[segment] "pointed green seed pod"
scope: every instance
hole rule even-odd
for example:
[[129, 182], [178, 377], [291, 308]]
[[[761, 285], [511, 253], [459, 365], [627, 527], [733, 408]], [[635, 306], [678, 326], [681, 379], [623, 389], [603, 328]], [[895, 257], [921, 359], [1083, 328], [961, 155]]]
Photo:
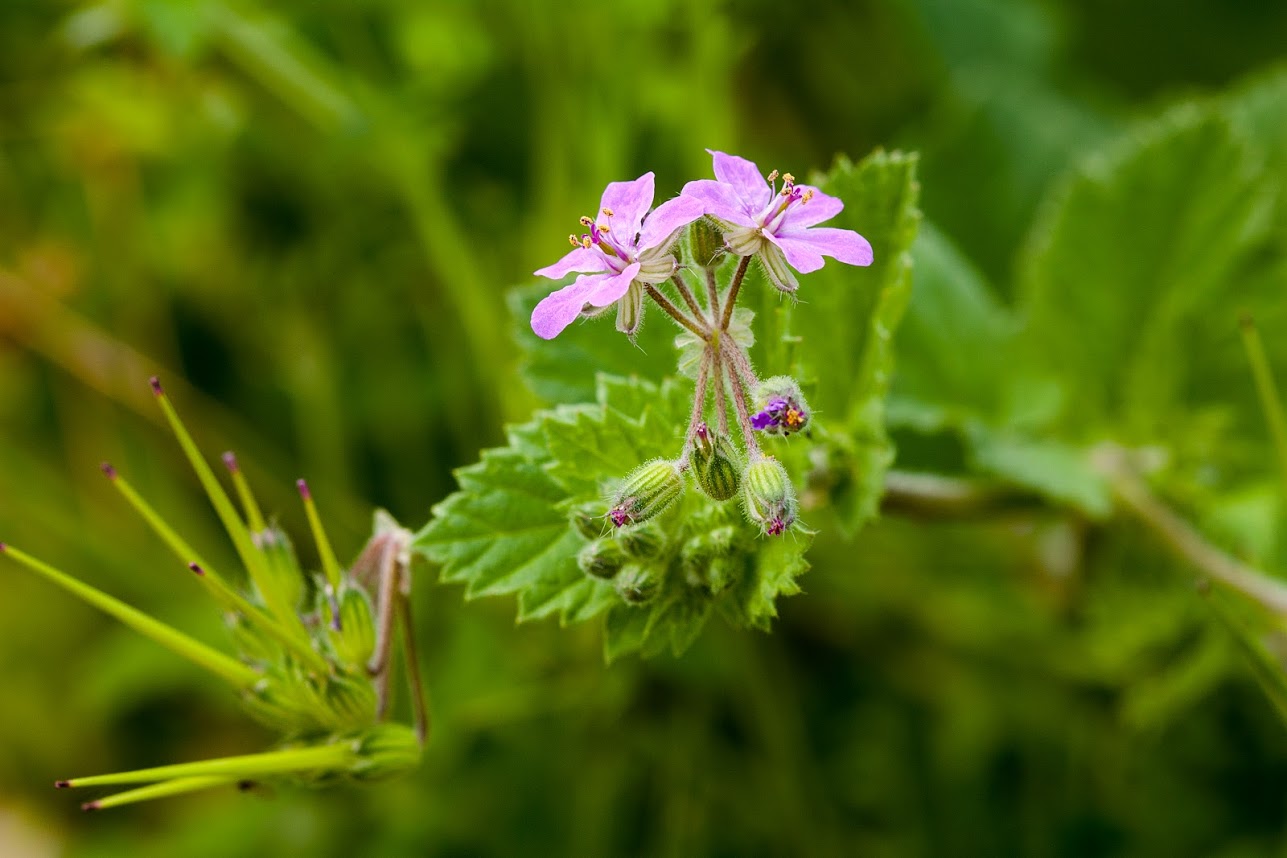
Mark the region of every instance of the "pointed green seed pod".
[[650, 520], [665, 510], [683, 495], [684, 487], [683, 477], [676, 462], [658, 459], [643, 464], [629, 474], [613, 497], [607, 517], [617, 528]]
[[782, 464], [769, 456], [750, 463], [743, 475], [743, 496], [747, 518], [760, 527], [766, 535], [775, 536], [782, 534], [795, 522], [798, 512], [798, 504], [789, 476]]
[[611, 579], [620, 571], [626, 560], [622, 547], [613, 538], [597, 539], [584, 546], [578, 554], [577, 561], [580, 568], [585, 574], [602, 579]]
[[263, 600], [274, 612], [292, 616], [298, 610], [304, 594], [305, 580], [289, 537], [274, 523], [252, 535], [255, 547], [260, 551], [266, 560], [266, 573], [260, 582]]

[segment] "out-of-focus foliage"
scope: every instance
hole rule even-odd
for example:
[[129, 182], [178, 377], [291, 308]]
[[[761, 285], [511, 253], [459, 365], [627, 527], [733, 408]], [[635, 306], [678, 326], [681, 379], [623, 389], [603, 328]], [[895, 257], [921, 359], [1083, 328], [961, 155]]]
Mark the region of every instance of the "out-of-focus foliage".
[[[288, 479], [308, 476], [341, 554], [356, 554], [373, 505], [416, 523], [454, 487], [450, 470], [503, 443], [502, 422], [528, 420], [535, 399], [587, 402], [594, 369], [622, 370], [635, 360], [623, 338], [605, 367], [589, 323], [525, 363], [594, 357], [577, 389], [547, 371], [545, 388], [523, 384], [507, 290], [553, 258], [606, 182], [656, 170], [664, 197], [707, 170], [706, 146], [800, 173], [879, 147], [918, 150], [924, 214], [888, 408], [900, 467], [999, 475], [1047, 494], [1052, 504], [971, 523], [876, 522], [850, 543], [830, 521], [812, 546], [805, 594], [785, 601], [771, 636], [712, 625], [683, 658], [623, 659], [607, 670], [595, 628], [513, 623], [512, 602], [470, 602], [423, 567], [415, 602], [436, 727], [421, 770], [386, 786], [263, 796], [220, 793], [88, 818], [46, 784], [63, 775], [246, 752], [268, 741], [206, 677], [8, 565], [0, 566], [0, 853], [97, 855], [360, 854], [1265, 855], [1283, 851], [1287, 755], [1282, 726], [1228, 626], [1191, 588], [1189, 575], [1131, 523], [1109, 523], [1082, 466], [1084, 449], [1105, 438], [1150, 445], [1165, 463], [1157, 485], [1223, 547], [1273, 570], [1286, 567], [1282, 493], [1235, 320], [1254, 313], [1279, 376], [1287, 379], [1286, 82], [1270, 68], [1287, 42], [1287, 8], [1275, 3], [1122, 4], [995, 0], [782, 4], [663, 0], [570, 10], [508, 0], [474, 3], [107, 0], [89, 4], [16, 0], [0, 7], [0, 535], [212, 642], [223, 633], [191, 579], [103, 483], [94, 466], [110, 458], [216, 566], [233, 554], [153, 414], [145, 378], [160, 371], [205, 448], [233, 447], [288, 531], [306, 532]], [[829, 269], [802, 281], [801, 298], [839, 314], [874, 297]], [[665, 363], [671, 332], [655, 317], [645, 329], [647, 360]]]

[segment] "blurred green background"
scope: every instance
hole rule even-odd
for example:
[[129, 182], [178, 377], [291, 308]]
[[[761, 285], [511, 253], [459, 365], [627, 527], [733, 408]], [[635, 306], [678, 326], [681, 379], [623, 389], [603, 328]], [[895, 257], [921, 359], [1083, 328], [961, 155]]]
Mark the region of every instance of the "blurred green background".
[[[787, 4], [665, 0], [581, 7], [504, 0], [312, 2], [6, 0], [0, 17], [0, 536], [210, 641], [220, 641], [219, 617], [96, 471], [109, 459], [214, 561], [232, 554], [148, 394], [146, 377], [159, 372], [208, 455], [235, 448], [264, 503], [299, 537], [306, 529], [291, 482], [308, 476], [340, 554], [356, 553], [377, 504], [414, 529], [454, 486], [450, 474], [539, 403], [520, 381], [506, 290], [555, 258], [605, 183], [656, 170], [660, 197], [709, 172], [708, 146], [799, 174], [880, 146], [920, 150], [923, 212], [992, 284], [1006, 284], [1042, 196], [1076, 158], [1178, 98], [1215, 94], [1284, 58], [1287, 6], [1277, 1], [937, 0]], [[409, 778], [365, 788], [204, 795], [86, 817], [52, 779], [261, 749], [272, 741], [206, 676], [9, 564], [0, 564], [0, 855], [1034, 855], [1287, 855], [1287, 734], [1182, 574], [1128, 526], [1093, 529], [1052, 511], [947, 526], [887, 519], [850, 544], [829, 533], [815, 543], [805, 594], [787, 601], [771, 637], [712, 627], [683, 659], [628, 660], [605, 670], [596, 627], [514, 626], [512, 599], [469, 604], [424, 569], [415, 602], [436, 727], [423, 767]], [[907, 436], [902, 447], [929, 462], [925, 440]]]

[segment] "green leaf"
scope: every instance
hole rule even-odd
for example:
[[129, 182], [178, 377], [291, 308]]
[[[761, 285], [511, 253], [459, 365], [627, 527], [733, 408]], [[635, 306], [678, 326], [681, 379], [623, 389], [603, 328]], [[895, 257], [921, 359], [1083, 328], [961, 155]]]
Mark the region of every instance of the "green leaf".
[[743, 288], [760, 291], [758, 358], [767, 375], [790, 372], [803, 383], [823, 430], [818, 433], [819, 439], [831, 439], [823, 457], [830, 463], [828, 473], [817, 475], [842, 526], [851, 531], [875, 514], [885, 474], [894, 454], [885, 429], [885, 400], [893, 365], [892, 337], [904, 311], [911, 288], [911, 247], [920, 219], [915, 155], [876, 152], [856, 165], [842, 158], [828, 175], [816, 178], [820, 189], [844, 200], [845, 208], [828, 226], [857, 230], [873, 244], [873, 265], [861, 269], [830, 261], [820, 271], [800, 277], [799, 303], [792, 308], [757, 277]]
[[913, 247], [915, 289], [898, 333], [898, 361], [894, 374], [890, 406], [891, 425], [911, 425], [923, 432], [952, 427], [959, 428], [976, 421], [1005, 422], [1003, 417], [1011, 408], [1007, 384], [1021, 366], [1014, 352], [1021, 325], [996, 299], [990, 285], [964, 255], [932, 223], [923, 224]]
[[1263, 179], [1258, 158], [1215, 110], [1186, 105], [1141, 128], [1098, 157], [1083, 164], [1047, 204], [1023, 255], [1020, 285], [1029, 322], [1025, 335], [1028, 352], [1039, 367], [1062, 380], [1067, 390], [1062, 419], [1066, 434], [1088, 441], [1111, 425], [1134, 440], [1167, 438], [1175, 434], [1174, 418], [1192, 407], [1186, 386], [1207, 352], [1202, 346], [1213, 337], [1235, 337], [1239, 301], [1246, 295], [1246, 273], [1269, 230], [1272, 192]]
[[610, 310], [601, 317], [577, 322], [551, 341], [542, 340], [532, 332], [529, 322], [531, 313], [538, 301], [562, 286], [548, 279], [511, 290], [508, 301], [521, 354], [520, 374], [533, 393], [546, 403], [586, 403], [595, 401], [595, 375], [600, 372], [625, 376], [636, 375], [657, 382], [674, 373], [675, 359], [672, 342], [679, 329], [654, 306], [645, 306], [645, 318], [634, 343], [615, 328], [615, 311]]
[[[800, 527], [784, 538], [768, 539], [744, 518], [737, 502], [715, 503], [691, 486], [676, 505], [648, 524], [660, 537], [645, 556], [631, 556], [630, 563], [658, 581], [654, 596], [644, 605], [627, 604], [611, 583], [582, 573], [575, 558], [587, 541], [570, 525], [570, 509], [593, 503], [607, 511], [606, 493], [638, 463], [679, 453], [693, 390], [687, 380], [656, 385], [637, 378], [599, 377], [595, 404], [563, 406], [537, 414], [532, 422], [508, 428], [509, 447], [484, 452], [479, 463], [456, 471], [461, 490], [434, 508], [434, 517], [416, 538], [415, 549], [442, 566], [442, 581], [466, 584], [466, 597], [517, 594], [520, 621], [557, 616], [566, 624], [605, 615], [604, 656], [610, 661], [628, 653], [682, 652], [690, 646], [714, 611], [737, 627], [767, 629], [776, 612], [776, 597], [799, 592], [795, 579], [809, 567], [803, 557], [811, 537]], [[629, 537], [629, 533], [618, 531], [603, 538]]]

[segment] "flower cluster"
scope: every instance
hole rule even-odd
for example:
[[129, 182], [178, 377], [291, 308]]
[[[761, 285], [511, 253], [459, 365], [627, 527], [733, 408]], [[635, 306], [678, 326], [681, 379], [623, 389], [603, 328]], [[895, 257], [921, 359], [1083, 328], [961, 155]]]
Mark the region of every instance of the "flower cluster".
[[[867, 240], [852, 230], [818, 226], [843, 211], [843, 202], [776, 170], [765, 175], [749, 160], [712, 150], [715, 178], [688, 182], [679, 195], [652, 209], [655, 176], [650, 172], [632, 182], [611, 183], [603, 193], [597, 216], [580, 218], [584, 232], [568, 236], [573, 248], [559, 261], [534, 273], [555, 280], [577, 272], [575, 281], [544, 298], [532, 312], [531, 328], [545, 340], [559, 335], [578, 318], [598, 316], [617, 306], [617, 329], [633, 338], [641, 325], [646, 297], [688, 332], [682, 338], [696, 346], [696, 387], [692, 415], [680, 457], [643, 464], [623, 479], [604, 514], [612, 530], [627, 530], [651, 519], [675, 503], [685, 491], [684, 473], [691, 473], [700, 491], [719, 503], [740, 495], [746, 516], [767, 536], [780, 536], [796, 523], [798, 504], [785, 468], [761, 448], [759, 435], [788, 436], [807, 429], [811, 414], [798, 383], [787, 375], [760, 380], [745, 349], [749, 331], [733, 315], [747, 269], [754, 261], [774, 288], [793, 296], [800, 286], [794, 272], [809, 273], [822, 268], [826, 256], [851, 265], [870, 265], [874, 256]], [[600, 547], [580, 558], [587, 573], [603, 576], [621, 567], [619, 559]], [[740, 449], [730, 434], [730, 405], [742, 442]], [[681, 260], [680, 238], [688, 231], [687, 264]]]

